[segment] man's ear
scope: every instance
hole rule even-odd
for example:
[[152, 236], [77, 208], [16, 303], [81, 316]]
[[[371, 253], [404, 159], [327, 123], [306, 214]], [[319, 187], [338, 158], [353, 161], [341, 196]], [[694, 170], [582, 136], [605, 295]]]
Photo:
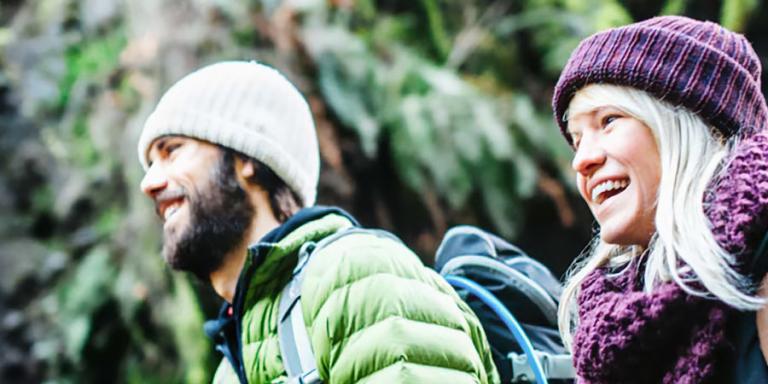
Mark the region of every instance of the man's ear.
[[249, 159], [238, 158], [238, 163], [239, 172], [238, 172], [243, 179], [248, 180], [255, 176], [256, 172], [255, 164]]
[[251, 187], [253, 183], [251, 181], [254, 176], [255, 176], [256, 172], [255, 164], [248, 159], [237, 154], [234, 159], [234, 166], [235, 176], [241, 187], [247, 190]]
[[235, 166], [236, 176], [243, 189], [247, 191], [257, 191], [255, 190], [263, 191], [263, 187], [255, 181], [258, 171], [258, 166], [256, 162], [249, 158], [237, 156], [235, 160]]

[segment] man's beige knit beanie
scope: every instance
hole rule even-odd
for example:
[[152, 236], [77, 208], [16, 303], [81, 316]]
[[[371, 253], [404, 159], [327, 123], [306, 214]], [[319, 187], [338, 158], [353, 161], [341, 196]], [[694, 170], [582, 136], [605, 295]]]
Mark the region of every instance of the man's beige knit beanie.
[[202, 68], [181, 79], [167, 91], [145, 123], [138, 145], [139, 158], [146, 171], [148, 167], [148, 151], [153, 141], [162, 135], [181, 135], [200, 139], [227, 147], [252, 157], [267, 165], [290, 187], [301, 197], [305, 206], [314, 205], [319, 174], [319, 152], [315, 128], [308, 104], [299, 92], [286, 78], [273, 68], [254, 62], [233, 62], [216, 63]]

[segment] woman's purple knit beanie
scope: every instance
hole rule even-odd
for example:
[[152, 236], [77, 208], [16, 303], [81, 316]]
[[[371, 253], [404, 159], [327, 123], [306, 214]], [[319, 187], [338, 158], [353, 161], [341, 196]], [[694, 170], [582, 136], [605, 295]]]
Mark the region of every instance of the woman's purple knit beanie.
[[[738, 135], [740, 140], [726, 161], [727, 167], [710, 185], [705, 198], [707, 215], [711, 222], [713, 234], [720, 245], [738, 257], [742, 272], [754, 272], [751, 263], [741, 255], [752, 255], [768, 228], [768, 108], [760, 87], [761, 63], [749, 42], [741, 35], [730, 31], [714, 23], [677, 16], [664, 16], [597, 33], [585, 39], [573, 53], [561, 75], [554, 92], [553, 107], [557, 123], [565, 134], [566, 124], [563, 118], [573, 96], [580, 88], [588, 84], [603, 83], [628, 86], [646, 91], [660, 99], [695, 112], [727, 137]], [[564, 135], [569, 142], [569, 135]]]
[[764, 129], [768, 120], [768, 111], [760, 86], [761, 65], [759, 59], [747, 39], [714, 23], [677, 16], [662, 16], [629, 25], [600, 32], [585, 39], [572, 54], [557, 83], [553, 99], [553, 107], [557, 123], [564, 133], [567, 125], [563, 118], [573, 96], [582, 86], [594, 83], [624, 85], [643, 90], [674, 105], [683, 106], [698, 114], [728, 137], [737, 133], [746, 134]]

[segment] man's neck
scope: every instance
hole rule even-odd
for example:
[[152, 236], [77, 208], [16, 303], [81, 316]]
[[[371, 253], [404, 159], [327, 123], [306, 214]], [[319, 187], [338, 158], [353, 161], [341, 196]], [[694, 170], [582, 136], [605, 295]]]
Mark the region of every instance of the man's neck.
[[218, 269], [210, 274], [210, 282], [217, 294], [231, 304], [233, 301], [239, 277], [244, 266], [249, 246], [257, 242], [272, 230], [281, 224], [271, 215], [258, 215], [257, 213], [242, 243], [225, 256], [223, 265]]

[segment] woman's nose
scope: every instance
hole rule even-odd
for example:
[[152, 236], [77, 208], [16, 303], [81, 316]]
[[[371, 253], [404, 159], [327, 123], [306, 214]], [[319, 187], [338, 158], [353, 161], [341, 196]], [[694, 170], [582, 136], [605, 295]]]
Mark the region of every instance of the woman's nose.
[[584, 136], [581, 140], [574, 156], [572, 163], [572, 167], [576, 172], [586, 176], [592, 173], [598, 167], [605, 162], [606, 154], [598, 141], [589, 136]]

